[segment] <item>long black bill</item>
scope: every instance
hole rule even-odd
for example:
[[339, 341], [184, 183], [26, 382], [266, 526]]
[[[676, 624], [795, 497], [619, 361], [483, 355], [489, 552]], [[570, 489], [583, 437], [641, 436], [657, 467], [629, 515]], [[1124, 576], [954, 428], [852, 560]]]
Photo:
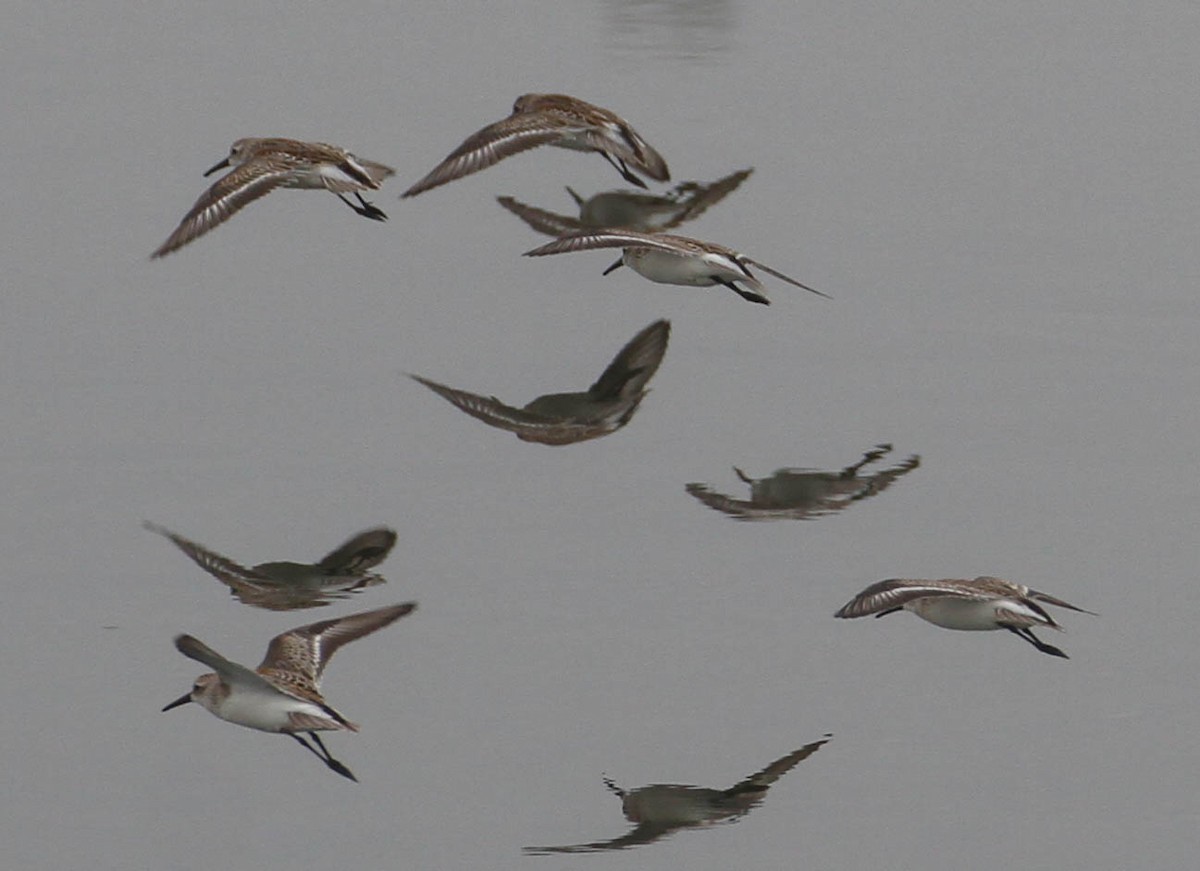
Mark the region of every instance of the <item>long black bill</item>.
[[160, 710], [165, 712], [181, 706], [192, 701], [190, 693], [184, 695], [168, 704]]
[[604, 271], [602, 275], [606, 276], [612, 272], [619, 268], [623, 265], [623, 256], [606, 269]]
[[229, 166], [229, 158], [226, 157], [202, 174], [206, 177], [221, 169], [225, 168]]

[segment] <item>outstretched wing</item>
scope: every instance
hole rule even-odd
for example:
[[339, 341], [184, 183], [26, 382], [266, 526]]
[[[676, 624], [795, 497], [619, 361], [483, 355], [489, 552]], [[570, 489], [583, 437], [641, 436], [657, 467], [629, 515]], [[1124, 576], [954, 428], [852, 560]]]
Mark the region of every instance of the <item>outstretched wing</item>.
[[226, 659], [193, 636], [182, 634], [174, 639], [175, 647], [184, 655], [207, 666], [217, 673], [225, 683], [238, 683], [248, 686], [260, 688], [269, 688], [269, 684], [259, 675], [244, 666]]
[[528, 855], [550, 855], [554, 854], [600, 852], [625, 849], [654, 842], [684, 826], [667, 824], [660, 822], [642, 822], [624, 835], [605, 841], [600, 841], [573, 845], [525, 847], [522, 852]]
[[260, 591], [274, 587], [271, 579], [207, 548], [154, 523], [148, 521], [143, 523], [143, 527], [167, 538], [204, 570], [237, 592], [249, 590]]
[[827, 735], [820, 740], [812, 742], [773, 762], [758, 772], [744, 779], [724, 792], [727, 797], [750, 792], [761, 792], [767, 789], [799, 763], [810, 756], [831, 739], [832, 735]]
[[687, 181], [677, 186], [674, 192], [679, 198], [678, 202], [681, 208], [669, 221], [656, 228], [662, 230], [672, 229], [683, 223], [698, 218], [709, 208], [723, 199], [734, 190], [753, 172], [753, 168], [735, 172], [707, 185]]
[[674, 254], [680, 256], [693, 256], [698, 252], [682, 243], [695, 241], [684, 237], [660, 235], [625, 229], [603, 229], [568, 234], [537, 248], [525, 252], [523, 256], [539, 256], [588, 250], [612, 248], [647, 248]]
[[670, 334], [670, 322], [664, 319], [656, 321], [640, 331], [622, 349], [589, 390], [591, 397], [598, 401], [616, 400], [622, 398], [630, 399], [641, 395], [647, 383], [656, 372], [665, 354]]
[[317, 565], [324, 574], [339, 576], [358, 576], [382, 562], [387, 557], [397, 540], [397, 533], [389, 528], [380, 527], [362, 532], [354, 536], [322, 559]]
[[562, 426], [562, 421], [507, 405], [493, 397], [486, 397], [450, 387], [416, 375], [409, 377], [441, 396], [466, 413], [493, 426], [519, 434], [532, 434], [539, 431], [556, 429]]
[[252, 160], [236, 168], [213, 184], [196, 202], [165, 242], [151, 255], [152, 259], [161, 257], [176, 250], [222, 223], [251, 202], [264, 196], [287, 180], [295, 167], [288, 163], [264, 158]]
[[401, 195], [406, 198], [487, 168], [507, 157], [554, 141], [561, 138], [567, 125], [557, 118], [541, 113], [513, 115], [485, 127], [469, 137], [423, 178]]
[[581, 230], [584, 226], [578, 219], [528, 205], [507, 196], [501, 196], [496, 199], [503, 207], [521, 219], [535, 231], [556, 237]]
[[381, 629], [413, 611], [417, 605], [410, 602], [315, 623], [287, 631], [273, 638], [257, 671], [268, 674], [297, 675], [303, 677], [314, 690], [318, 688], [324, 669], [335, 652], [345, 644]]

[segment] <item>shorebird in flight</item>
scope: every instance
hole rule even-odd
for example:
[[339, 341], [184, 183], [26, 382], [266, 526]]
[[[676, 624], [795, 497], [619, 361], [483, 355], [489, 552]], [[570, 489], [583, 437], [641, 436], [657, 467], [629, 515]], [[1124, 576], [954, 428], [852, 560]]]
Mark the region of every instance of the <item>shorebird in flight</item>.
[[983, 576], [972, 579], [946, 579], [936, 580], [888, 579], [870, 585], [834, 614], [840, 618], [854, 618], [870, 615], [880, 617], [902, 610], [908, 610], [927, 621], [947, 629], [978, 631], [1006, 629], [1029, 643], [1042, 653], [1068, 659], [1061, 649], [1037, 639], [1030, 627], [1043, 626], [1062, 631], [1060, 624], [1042, 607], [1043, 603], [1095, 616], [1091, 612], [1025, 586], [994, 577]]
[[[278, 188], [323, 189], [333, 193], [355, 212], [371, 220], [385, 221], [386, 214], [361, 196], [360, 191], [379, 190], [384, 179], [395, 173], [389, 166], [359, 158], [344, 149], [327, 144], [280, 138], [242, 138], [232, 144], [229, 155], [205, 172], [205, 177], [227, 167], [233, 167], [232, 171], [218, 179], [197, 201], [164, 243], [151, 256], [154, 260], [178, 249], [222, 223], [251, 202]], [[358, 201], [357, 205], [346, 198], [345, 193], [353, 193]]]
[[[341, 730], [358, 731], [358, 727], [327, 703], [319, 690], [322, 674], [331, 657], [341, 646], [391, 624], [414, 610], [416, 603], [405, 603], [294, 628], [273, 638], [260, 665], [254, 670], [226, 659], [189, 634], [175, 637], [175, 646], [182, 654], [212, 668], [213, 672], [199, 676], [190, 691], [162, 708], [164, 712], [194, 701], [219, 718], [259, 731], [288, 734], [332, 770], [351, 780], [358, 780], [343, 763], [333, 758], [316, 732]], [[305, 740], [301, 733], [307, 733], [316, 746]]]

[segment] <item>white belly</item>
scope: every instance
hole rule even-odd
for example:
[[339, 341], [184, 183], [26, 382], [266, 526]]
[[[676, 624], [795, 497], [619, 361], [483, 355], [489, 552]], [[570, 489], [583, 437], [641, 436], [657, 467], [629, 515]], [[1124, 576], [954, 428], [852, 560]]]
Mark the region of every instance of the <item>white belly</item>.
[[976, 631], [996, 630], [1003, 628], [996, 620], [996, 606], [1000, 604], [1017, 605], [1006, 600], [973, 600], [948, 597], [929, 597], [907, 603], [905, 607], [927, 621], [944, 628], [959, 630]]
[[220, 718], [246, 727], [268, 732], [291, 731], [290, 712], [299, 711], [327, 719], [329, 715], [322, 709], [311, 703], [299, 700], [278, 692], [268, 692], [247, 691], [240, 688], [222, 700], [218, 709], [209, 709]]
[[715, 269], [713, 265], [697, 257], [681, 256], [658, 250], [630, 248], [625, 250], [622, 259], [624, 263], [644, 277], [654, 282], [690, 286], [711, 286], [718, 283], [713, 276], [725, 270]]

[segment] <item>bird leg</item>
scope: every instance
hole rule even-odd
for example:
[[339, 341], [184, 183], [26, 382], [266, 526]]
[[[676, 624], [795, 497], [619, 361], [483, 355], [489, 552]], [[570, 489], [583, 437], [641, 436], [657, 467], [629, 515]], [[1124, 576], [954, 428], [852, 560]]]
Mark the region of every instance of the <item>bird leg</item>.
[[647, 185], [638, 177], [631, 172], [623, 161], [619, 159], [615, 160], [606, 152], [600, 151], [599, 153], [619, 172], [626, 181], [642, 189], [646, 189]]
[[1021, 627], [1007, 626], [1006, 628], [1024, 640], [1030, 643], [1041, 652], [1051, 655], [1063, 658], [1069, 658], [1063, 651], [1038, 639], [1027, 627]]
[[309, 731], [308, 735], [315, 741], [321, 752], [319, 752], [302, 737], [297, 733], [288, 733], [304, 747], [315, 755], [328, 767], [335, 772], [357, 783], [357, 779], [344, 764], [333, 758], [319, 737], [315, 732]]
[[603, 777], [603, 782], [607, 789], [622, 799], [626, 798], [627, 792], [619, 786], [610, 778], [606, 774]]
[[340, 193], [334, 193], [349, 207], [359, 214], [370, 219], [380, 221], [387, 221], [387, 216], [383, 211], [373, 204], [366, 200], [356, 191], [355, 195], [361, 205], [357, 206]]
[[733, 291], [743, 298], [751, 302], [769, 305], [770, 301], [766, 297], [752, 291], [739, 287], [731, 281], [718, 279], [717, 283], [725, 286]]

